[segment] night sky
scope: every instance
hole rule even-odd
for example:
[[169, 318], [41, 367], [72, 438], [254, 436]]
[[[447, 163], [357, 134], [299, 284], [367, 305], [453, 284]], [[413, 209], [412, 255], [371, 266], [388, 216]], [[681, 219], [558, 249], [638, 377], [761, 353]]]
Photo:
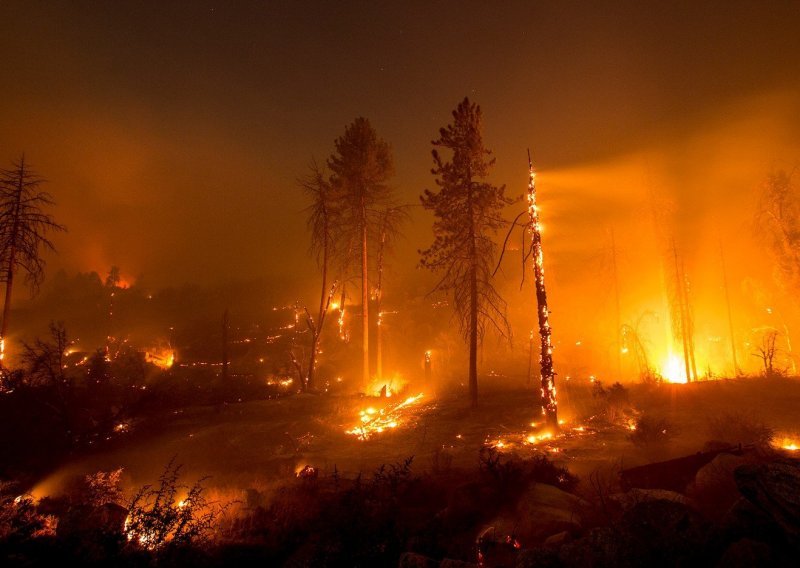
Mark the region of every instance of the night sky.
[[[106, 271], [114, 263], [129, 277], [143, 276], [156, 285], [295, 275], [303, 279], [310, 267], [301, 193], [296, 184], [312, 157], [325, 158], [348, 122], [365, 115], [394, 149], [397, 173], [394, 181], [402, 201], [415, 204], [423, 188], [432, 186], [430, 143], [465, 94], [483, 106], [486, 142], [498, 159], [493, 181], [507, 184], [511, 195], [522, 194], [527, 179], [526, 148], [531, 146], [540, 173], [544, 221], [554, 266], [569, 265], [569, 250], [592, 250], [603, 226], [616, 222], [624, 240], [623, 221], [638, 210], [619, 208], [635, 191], [660, 191], [686, 220], [674, 231], [693, 239], [692, 219], [752, 191], [772, 167], [790, 168], [800, 157], [800, 2], [275, 2], [255, 1], [209, 2], [41, 2], [5, 0], [0, 6], [0, 159], [5, 167], [22, 152], [50, 181], [47, 187], [59, 204], [54, 213], [70, 230], [56, 238], [60, 256], [50, 258], [50, 269]], [[428, 243], [430, 219], [417, 209], [409, 237], [398, 251], [397, 264], [412, 269], [417, 249]]]

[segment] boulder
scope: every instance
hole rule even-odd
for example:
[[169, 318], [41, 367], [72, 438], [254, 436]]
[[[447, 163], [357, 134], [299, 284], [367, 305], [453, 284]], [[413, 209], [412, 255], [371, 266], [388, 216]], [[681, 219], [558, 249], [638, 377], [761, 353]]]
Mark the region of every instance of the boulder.
[[454, 559], [446, 559], [448, 558], [442, 560], [439, 564], [439, 568], [478, 568], [477, 564]]
[[717, 565], [720, 568], [748, 568], [758, 566], [775, 566], [776, 562], [771, 547], [765, 543], [745, 538], [731, 544], [724, 552]]
[[735, 483], [744, 497], [763, 511], [781, 527], [788, 535], [794, 539], [800, 538], [800, 468], [793, 464], [776, 462], [756, 465], [744, 465], [737, 468], [734, 472]]
[[736, 468], [747, 463], [747, 458], [727, 453], [721, 453], [709, 463], [701, 468], [695, 475], [694, 484], [695, 488], [699, 491], [707, 490], [718, 486], [722, 484], [727, 485], [735, 491], [736, 487], [733, 476], [733, 473]]
[[544, 542], [544, 546], [550, 547], [557, 548], [571, 540], [573, 536], [570, 532], [566, 531], [562, 531], [546, 538]]
[[686, 566], [697, 565], [702, 557], [706, 536], [705, 526], [697, 513], [679, 501], [649, 499], [640, 502], [624, 513], [620, 522], [613, 527], [601, 527], [590, 530], [585, 536], [561, 546], [558, 552], [559, 559], [563, 567], [605, 566], [612, 567], [634, 567], [654, 565], [663, 566]]
[[644, 489], [634, 488], [624, 493], [611, 494], [610, 499], [620, 505], [623, 510], [628, 510], [640, 503], [646, 501], [657, 501], [659, 500], [672, 501], [686, 505], [687, 501], [686, 497], [679, 493], [673, 491], [662, 489]]
[[585, 504], [580, 498], [550, 485], [537, 483], [527, 489], [519, 499], [516, 509], [513, 513], [500, 516], [491, 523], [498, 535], [512, 537], [518, 541], [522, 547], [529, 547], [552, 535], [565, 531], [576, 532], [580, 529], [580, 518], [578, 512]]
[[521, 550], [518, 554], [516, 560], [515, 568], [560, 568], [561, 565], [559, 561], [558, 555], [556, 550], [552, 548], [535, 548], [533, 549]]
[[405, 552], [400, 557], [398, 564], [398, 568], [436, 568], [439, 566], [439, 562], [431, 558], [412, 552]]

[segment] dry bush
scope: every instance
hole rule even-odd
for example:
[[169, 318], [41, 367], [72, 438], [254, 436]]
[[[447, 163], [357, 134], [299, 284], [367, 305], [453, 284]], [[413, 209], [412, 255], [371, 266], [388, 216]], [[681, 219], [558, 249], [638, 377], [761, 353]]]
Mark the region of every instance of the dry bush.
[[670, 421], [665, 418], [642, 414], [635, 422], [635, 427], [632, 432], [628, 435], [628, 439], [638, 448], [646, 451], [663, 449], [671, 440], [679, 434], [678, 430]]
[[608, 388], [604, 387], [601, 381], [597, 380], [592, 384], [592, 396], [595, 401], [596, 409], [596, 414], [604, 416], [609, 422], [617, 422], [631, 407], [629, 390], [617, 381]]
[[757, 446], [766, 448], [770, 445], [774, 437], [774, 431], [761, 420], [752, 414], [740, 412], [729, 412], [712, 417], [708, 423], [708, 434], [712, 440], [733, 445], [739, 444], [748, 445], [752, 444]]
[[[139, 489], [128, 506], [129, 513], [125, 525], [125, 533], [130, 544], [150, 550], [157, 550], [167, 544], [174, 545], [191, 544], [204, 541], [215, 526], [217, 518], [228, 506], [210, 502], [205, 497], [203, 483], [205, 479], [200, 480], [190, 487], [179, 483], [181, 466], [171, 461], [159, 478], [158, 486], [146, 485]], [[178, 494], [186, 490], [186, 495], [182, 500], [178, 500]]]

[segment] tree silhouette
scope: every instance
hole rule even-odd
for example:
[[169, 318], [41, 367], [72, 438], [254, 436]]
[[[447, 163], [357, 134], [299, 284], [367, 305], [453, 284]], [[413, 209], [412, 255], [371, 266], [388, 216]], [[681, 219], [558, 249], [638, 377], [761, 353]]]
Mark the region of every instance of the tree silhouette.
[[[469, 345], [469, 385], [471, 405], [477, 406], [477, 350], [488, 322], [503, 336], [510, 337], [510, 329], [505, 314], [506, 304], [491, 282], [492, 267], [497, 247], [491, 236], [506, 223], [501, 215], [502, 208], [514, 201], [505, 196], [505, 186], [496, 186], [484, 181], [495, 162], [490, 151], [484, 146], [482, 134], [482, 115], [480, 107], [465, 98], [453, 112], [453, 122], [440, 130], [440, 138], [431, 143], [436, 147], [432, 152], [435, 167], [431, 170], [440, 191], [425, 190], [420, 199], [424, 208], [433, 212], [435, 219], [433, 227], [434, 241], [430, 248], [421, 252], [421, 266], [443, 274], [433, 291], [452, 291], [461, 331]], [[445, 161], [436, 148], [443, 148], [452, 151], [451, 160]]]
[[328, 273], [332, 262], [338, 257], [337, 236], [338, 219], [336, 202], [333, 187], [320, 166], [316, 161], [312, 161], [309, 174], [298, 182], [312, 203], [306, 209], [308, 216], [307, 224], [311, 234], [311, 252], [316, 256], [321, 272], [321, 290], [319, 308], [315, 320], [308, 310], [304, 308], [305, 320], [311, 334], [310, 353], [308, 367], [301, 385], [304, 390], [313, 388], [319, 344], [324, 323], [337, 287], [337, 283], [328, 286]]
[[45, 180], [41, 177], [27, 164], [24, 155], [17, 161], [13, 162], [12, 169], [0, 170], [0, 278], [6, 285], [2, 322], [0, 329], [0, 363], [2, 358], [9, 327], [9, 320], [14, 277], [21, 268], [25, 273], [25, 281], [31, 290], [31, 295], [35, 295], [44, 277], [45, 262], [41, 255], [43, 249], [56, 250], [46, 234], [51, 231], [65, 231], [65, 227], [55, 222], [52, 216], [43, 211], [54, 203], [50, 195], [40, 189]]
[[367, 119], [359, 117], [346, 127], [344, 134], [335, 141], [335, 150], [327, 163], [332, 172], [331, 181], [336, 197], [342, 241], [353, 245], [357, 243], [360, 247], [361, 267], [362, 315], [362, 371], [364, 384], [368, 383], [370, 377], [369, 356], [369, 310], [368, 235], [375, 235], [381, 209], [392, 204], [392, 191], [387, 182], [394, 172], [392, 155], [389, 144], [379, 137]]

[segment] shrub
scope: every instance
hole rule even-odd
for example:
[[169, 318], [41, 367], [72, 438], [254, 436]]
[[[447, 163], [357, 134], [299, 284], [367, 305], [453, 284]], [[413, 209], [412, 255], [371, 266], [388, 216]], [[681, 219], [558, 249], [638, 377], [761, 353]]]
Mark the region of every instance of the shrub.
[[633, 430], [628, 436], [629, 440], [637, 447], [644, 450], [661, 448], [671, 441], [679, 433], [675, 426], [665, 418], [652, 416], [643, 414], [635, 421]]
[[[202, 484], [205, 478], [198, 481], [190, 487], [178, 483], [181, 466], [171, 461], [159, 478], [159, 486], [146, 485], [137, 491], [128, 507], [129, 513], [125, 523], [125, 534], [130, 544], [150, 550], [157, 550], [168, 544], [172, 545], [189, 544], [205, 540], [214, 525], [219, 515], [227, 507], [206, 501]], [[178, 493], [187, 489], [186, 497], [179, 501]]]
[[768, 447], [774, 438], [774, 430], [752, 414], [733, 413], [724, 413], [711, 418], [708, 424], [708, 433], [713, 440], [733, 445], [738, 444], [752, 444], [762, 447]]

